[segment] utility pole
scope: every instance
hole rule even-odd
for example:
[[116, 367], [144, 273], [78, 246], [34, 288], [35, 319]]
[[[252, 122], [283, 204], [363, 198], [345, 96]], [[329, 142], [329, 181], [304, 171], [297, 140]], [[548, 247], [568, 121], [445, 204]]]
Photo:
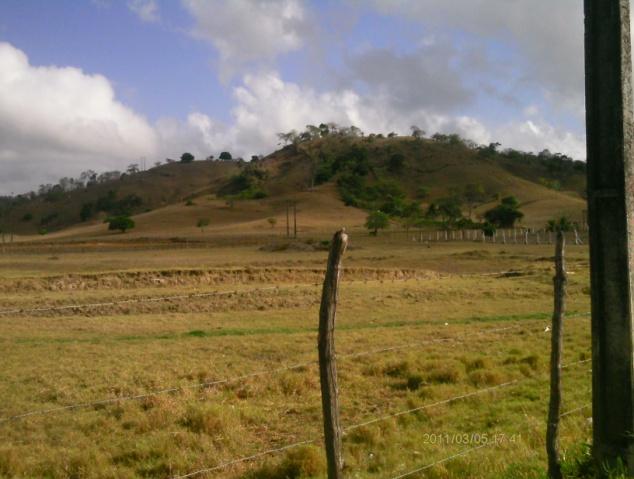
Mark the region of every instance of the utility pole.
[[289, 204], [287, 201], [286, 206], [286, 235], [288, 239], [290, 236], [290, 231], [289, 212]]
[[634, 253], [631, 249], [634, 242], [634, 178], [632, 88], [629, 0], [585, 0], [586, 129], [587, 137], [588, 208], [591, 278], [592, 322], [593, 430], [593, 455], [598, 464], [614, 465], [621, 460], [626, 467], [629, 475], [634, 475], [634, 392], [632, 308]]

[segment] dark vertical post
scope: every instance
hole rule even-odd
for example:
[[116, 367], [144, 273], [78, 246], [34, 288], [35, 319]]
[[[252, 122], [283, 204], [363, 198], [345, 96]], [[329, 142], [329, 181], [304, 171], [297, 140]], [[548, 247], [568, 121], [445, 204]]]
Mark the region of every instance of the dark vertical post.
[[297, 212], [296, 207], [297, 203], [295, 201], [293, 204], [293, 216], [294, 222], [293, 220], [294, 232], [294, 236], [293, 236], [296, 240], [297, 236]]
[[324, 428], [324, 433], [328, 467], [328, 479], [343, 479], [342, 436], [339, 418], [337, 376], [335, 356], [334, 333], [336, 314], [336, 309], [342, 257], [347, 245], [348, 237], [343, 228], [335, 234], [332, 240], [323, 287], [319, 319], [319, 327], [318, 346], [321, 388]]
[[288, 239], [290, 236], [290, 231], [289, 212], [289, 204], [287, 201], [286, 206], [286, 233]]
[[632, 156], [632, 90], [629, 0], [585, 0], [586, 119], [587, 141], [588, 206], [591, 277], [593, 385], [593, 455], [599, 463], [613, 464], [622, 459], [630, 474], [634, 474], [634, 404], [632, 314], [632, 254], [629, 247], [634, 242], [633, 191], [634, 160]]
[[550, 396], [546, 437], [546, 447], [548, 458], [548, 474], [550, 479], [561, 479], [562, 475], [560, 463], [558, 440], [559, 423], [561, 411], [561, 359], [562, 353], [563, 319], [565, 312], [566, 276], [564, 255], [565, 239], [563, 232], [559, 230], [556, 234], [555, 261], [555, 275], [553, 279], [554, 287], [554, 310], [552, 320], [551, 343], [550, 376]]

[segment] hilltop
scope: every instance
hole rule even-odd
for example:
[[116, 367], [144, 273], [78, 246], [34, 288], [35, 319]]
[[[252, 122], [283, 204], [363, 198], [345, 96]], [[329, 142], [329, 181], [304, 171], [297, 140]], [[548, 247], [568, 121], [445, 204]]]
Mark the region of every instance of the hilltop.
[[38, 194], [23, 195], [5, 201], [2, 228], [20, 235], [52, 234], [47, 237], [101, 236], [107, 233], [103, 218], [118, 214], [134, 214], [137, 227], [125, 237], [158, 237], [202, 236], [218, 233], [270, 233], [285, 228], [287, 203], [296, 203], [301, 216], [300, 226], [303, 231], [362, 226], [368, 211], [378, 209], [387, 211], [395, 221], [401, 221], [413, 212], [424, 217], [432, 204], [460, 197], [462, 213], [476, 221], [502, 197], [514, 196], [520, 201], [524, 225], [540, 227], [551, 217], [564, 214], [581, 222], [585, 204], [585, 164], [546, 151], [538, 155], [511, 150], [498, 151], [498, 145], [478, 146], [455, 135], [435, 135], [431, 138], [343, 134], [305, 134], [280, 135], [289, 144], [267, 156], [247, 162], [240, 159], [166, 163], [148, 170], [119, 175], [93, 177], [84, 183], [67, 179], [58, 185], [50, 185]]

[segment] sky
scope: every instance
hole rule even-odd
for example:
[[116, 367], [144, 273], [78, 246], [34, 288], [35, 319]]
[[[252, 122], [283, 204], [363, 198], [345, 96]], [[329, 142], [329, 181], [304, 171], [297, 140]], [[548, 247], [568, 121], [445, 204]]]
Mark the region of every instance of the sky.
[[0, 9], [0, 194], [22, 193], [88, 169], [97, 171], [124, 170], [129, 164], [144, 161], [148, 166], [188, 151], [200, 159], [228, 150], [235, 156], [265, 155], [277, 148], [277, 133], [325, 122], [356, 126], [367, 132], [408, 134], [413, 124], [428, 132], [457, 133], [480, 144], [500, 142], [503, 148], [564, 153], [576, 159], [585, 159], [582, 1], [574, 0], [296, 0], [1, 0]]

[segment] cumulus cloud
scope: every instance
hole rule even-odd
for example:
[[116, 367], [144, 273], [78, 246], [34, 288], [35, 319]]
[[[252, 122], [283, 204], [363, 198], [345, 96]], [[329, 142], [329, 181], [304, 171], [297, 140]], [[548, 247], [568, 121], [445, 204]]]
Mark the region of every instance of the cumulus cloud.
[[151, 23], [155, 23], [160, 21], [160, 17], [159, 10], [158, 6], [155, 0], [130, 0], [127, 5], [130, 10], [134, 13], [144, 22]]
[[538, 152], [547, 149], [554, 153], [557, 152], [566, 154], [575, 159], [585, 159], [586, 154], [585, 145], [585, 137], [567, 130], [552, 125], [542, 119], [528, 119], [530, 120], [512, 122], [496, 129], [494, 133], [495, 138], [505, 146], [527, 151]]
[[511, 51], [518, 70], [517, 87], [531, 85], [543, 90], [557, 107], [563, 106], [582, 117], [583, 113], [584, 78], [583, 73], [583, 2], [576, 0], [540, 1], [476, 0], [401, 0], [397, 2], [390, 0], [373, 0], [374, 7], [383, 14], [403, 16], [410, 20], [418, 21], [431, 31], [455, 29], [472, 34], [477, 38], [495, 40]]
[[77, 172], [87, 167], [104, 169], [119, 167], [126, 161], [153, 154], [157, 144], [156, 134], [146, 120], [117, 100], [111, 83], [104, 76], [87, 74], [79, 69], [70, 67], [38, 67], [30, 65], [27, 56], [20, 50], [7, 43], [0, 43], [0, 161], [3, 173], [2, 189], [6, 192], [32, 187], [38, 182]]
[[393, 107], [405, 113], [423, 107], [439, 111], [453, 110], [464, 106], [472, 102], [476, 93], [466, 86], [458, 69], [455, 65], [460, 56], [448, 43], [434, 43], [420, 48], [409, 54], [399, 54], [387, 49], [372, 49], [349, 58], [347, 63], [352, 80], [362, 83], [370, 88], [374, 94], [380, 94], [391, 99]]
[[272, 60], [279, 55], [300, 49], [304, 43], [304, 38], [310, 29], [304, 3], [299, 0], [183, 0], [184, 5], [195, 19], [194, 35], [211, 43], [219, 52], [221, 74], [225, 79], [229, 77], [239, 68], [255, 62]]
[[220, 151], [226, 148], [241, 156], [271, 152], [276, 146], [277, 133], [303, 129], [308, 124], [318, 124], [322, 122], [334, 122], [345, 126], [354, 125], [367, 132], [396, 132], [407, 134], [411, 125], [415, 124], [430, 132], [456, 132], [479, 143], [486, 143], [490, 141], [488, 130], [477, 119], [466, 116], [454, 116], [439, 114], [423, 108], [415, 109], [405, 113], [395, 108], [389, 95], [362, 96], [350, 88], [323, 92], [291, 82], [284, 82], [276, 71], [254, 75], [246, 75], [241, 85], [235, 88], [233, 94], [236, 104], [232, 111], [232, 124], [222, 124], [201, 113], [190, 114], [186, 123], [167, 121], [159, 128], [161, 137], [166, 140], [166, 145], [187, 134], [190, 142], [200, 148], [199, 153]]
[[[232, 89], [234, 104], [229, 121], [221, 122], [200, 111], [191, 112], [185, 120], [162, 118], [152, 125], [118, 100], [108, 78], [68, 67], [39, 67], [31, 65], [24, 53], [8, 44], [0, 43], [0, 164], [4, 175], [0, 193], [25, 191], [43, 182], [55, 181], [61, 176], [75, 176], [84, 169], [120, 169], [144, 156], [153, 161], [168, 157], [178, 158], [183, 151], [190, 151], [200, 159], [227, 149], [237, 156], [248, 157], [253, 154], [267, 154], [276, 148], [277, 133], [303, 129], [305, 125], [326, 122], [357, 126], [366, 132], [391, 132], [407, 134], [412, 124], [429, 132], [457, 133], [480, 144], [499, 141], [505, 146], [534, 151], [545, 149], [584, 158], [584, 144], [581, 136], [553, 126], [543, 119], [538, 108], [527, 108], [525, 119], [498, 126], [453, 110], [454, 106], [429, 97], [420, 101], [408, 96], [409, 88], [407, 81], [390, 90], [387, 77], [361, 62], [359, 69], [371, 68], [365, 90], [347, 86], [325, 91], [285, 80], [274, 70], [244, 75], [240, 84]], [[416, 65], [417, 60], [400, 57], [394, 60], [398, 66], [401, 61], [414, 62], [412, 78], [425, 71], [426, 64]], [[446, 87], [463, 93], [462, 102], [469, 102], [470, 91], [457, 83]], [[429, 82], [442, 82], [442, 78], [432, 78]]]

